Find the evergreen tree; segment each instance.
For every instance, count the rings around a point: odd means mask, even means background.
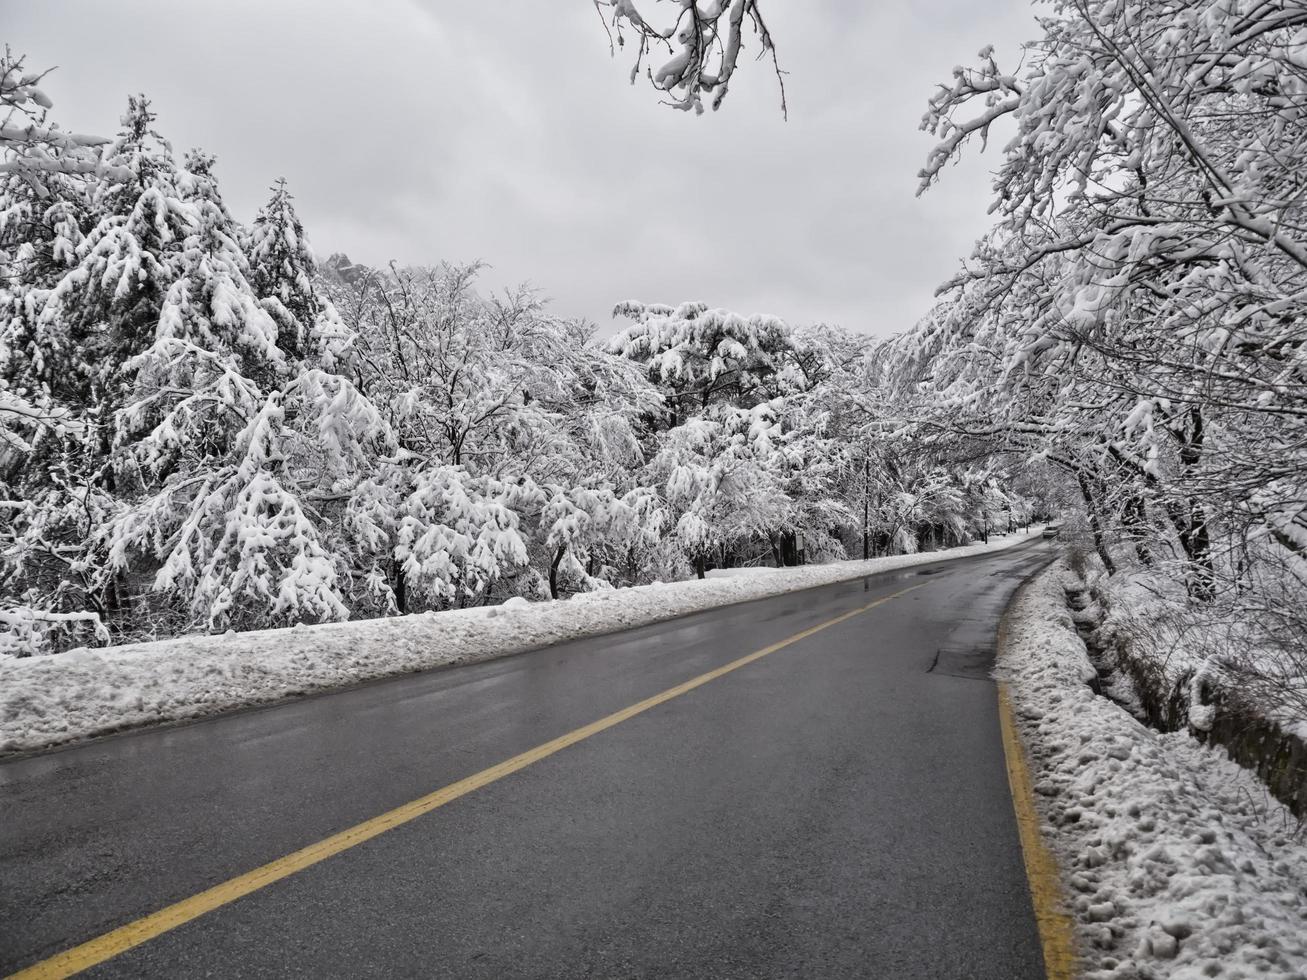
[[[105,424],[122,402],[129,380],[122,375],[123,364],[153,343],[166,293],[173,281],[182,244],[197,226],[198,215],[179,190],[179,174],[169,144],[153,130],[154,116],[145,97],[132,97],[122,121],[124,127],[105,152],[105,158],[130,179],[99,182],[91,199],[89,230],[76,249],[77,263],[56,282],[40,315],[43,325],[66,336],[67,349],[78,355],[59,370],[69,399],[84,405],[95,422]]]
[[[291,363],[313,358],[330,366],[342,355],[349,336],[333,305],[317,284],[318,265],[287,188],[285,178],[274,183],[272,199],[258,212],[249,231],[246,250],[252,269],[251,284],[266,309],[278,324],[278,345]]]
[[[346,379],[308,366],[291,367],[278,343],[278,324],[257,297],[240,230],[221,200],[210,157],[192,153],[178,180],[183,202],[191,211],[191,226],[174,261],[174,277],[164,293],[153,344],[125,365],[135,380],[127,405],[116,415],[115,469],[128,503],[101,534],[114,573],[154,566],[153,589],[183,601],[187,610],[210,627],[346,618],[345,584],[329,541],[332,529],[305,500],[308,493],[355,483],[371,452],[390,440],[382,418]]]

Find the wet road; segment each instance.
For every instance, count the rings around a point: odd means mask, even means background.
[[[994,686],[988,678],[998,617],[1019,582],[1049,559],[1049,547],[1038,543],[989,556],[940,563],[737,606],[495,661],[390,680],[335,694],[0,763],[0,975],[27,966],[871,601],[915,588],[637,715],[417,819],[202,916],[92,968],[88,976],[807,977],[1020,978],[1044,976],[1005,771]]]

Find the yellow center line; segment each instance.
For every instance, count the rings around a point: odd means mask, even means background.
[[[1041,836],[1039,815],[1034,802],[1032,782],[1011,705],[1007,684],[1001,681],[998,685],[999,714],[1009,782],[1036,922],[1040,936],[1047,980],[1075,980],[1077,968],[1071,919],[1065,911],[1059,874],[1055,859]]]
[[[12,974],[8,980],[43,980],[73,976],[230,903],[402,825],[634,717],[811,636],[930,583],[921,583],[885,596],[756,651],[444,787],[166,907]]]

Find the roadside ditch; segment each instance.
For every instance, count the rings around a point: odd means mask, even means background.
[[[1307,820],[1307,742],[1271,720],[1252,711],[1228,690],[1207,676],[1197,676],[1192,667],[1170,678],[1156,663],[1134,652],[1120,640],[1104,642],[1098,630],[1102,617],[1101,607],[1089,588],[1079,584],[1065,589],[1067,606],[1098,676],[1088,682],[1095,693],[1115,701],[1140,721],[1161,732],[1187,731],[1200,743],[1221,746],[1231,760],[1257,775],[1271,795],[1287,806],[1297,819]]]

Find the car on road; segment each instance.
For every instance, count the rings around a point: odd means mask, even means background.
[[[1045,539],[1052,539],[1060,537],[1061,525],[1050,525],[1045,527],[1042,533],[1042,537]]]

